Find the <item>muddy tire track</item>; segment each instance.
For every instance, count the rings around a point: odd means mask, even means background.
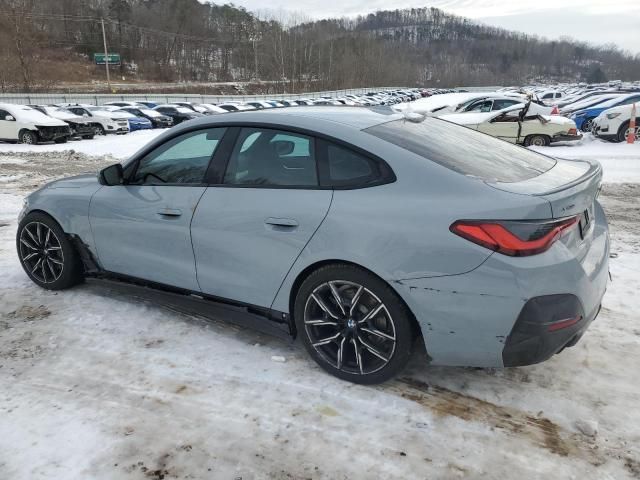
[[[436,385],[428,384],[412,378],[402,378],[382,388],[421,405],[430,410],[437,416],[451,416],[467,421],[478,422],[503,431],[507,434],[525,438],[535,445],[563,457],[579,457],[595,466],[600,465],[606,461],[595,440],[567,431],[546,417],[533,415],[511,407],[502,406]]]

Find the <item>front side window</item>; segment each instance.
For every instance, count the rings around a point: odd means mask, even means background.
[[[313,187],[318,186],[318,181],[313,138],[304,135],[270,129],[250,128],[242,128],[227,167],[224,177],[224,183],[229,185]]]
[[[129,183],[138,185],[147,184],[159,185],[166,184],[199,184],[204,182],[204,177],[210,161],[225,132],[226,128],[211,128],[182,134],[164,143],[142,158],[134,175]]]

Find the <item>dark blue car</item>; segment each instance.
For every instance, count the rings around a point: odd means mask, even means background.
[[[584,132],[588,132],[591,131],[594,119],[600,115],[604,111],[610,108],[633,103],[640,102],[640,93],[632,93],[620,96],[597,104],[591,107],[574,112],[569,118],[575,121],[577,127]]]
[[[132,132],[138,130],[149,129],[153,129],[153,124],[149,119],[141,117],[136,116],[125,110],[118,110],[118,113],[122,115],[127,118],[129,125],[129,131]]]

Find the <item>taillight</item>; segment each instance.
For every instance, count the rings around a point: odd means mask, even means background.
[[[578,216],[554,221],[488,221],[462,220],[454,222],[450,227],[450,231],[474,243],[503,254],[511,256],[528,256],[541,253],[549,249],[561,236],[566,230],[578,223]]]
[[[570,128],[568,131],[568,135],[577,135],[577,129],[575,128]]]

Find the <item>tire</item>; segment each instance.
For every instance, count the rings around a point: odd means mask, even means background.
[[[69,138],[64,137],[63,138],[59,138],[54,140],[54,143],[58,144],[62,144],[67,143],[68,139]]]
[[[593,126],[593,122],[594,118],[587,118],[582,124],[580,130],[586,133],[589,132],[591,132]]]
[[[626,120],[621,126],[618,131],[617,138],[618,142],[625,142],[629,131],[630,122]],[[637,118],[636,121],[635,135],[636,141],[640,141],[640,118]]]
[[[296,295],[294,307],[294,317],[297,331],[306,349],[315,362],[327,372],[339,378],[359,384],[376,384],[391,379],[403,369],[410,358],[416,334],[413,327],[412,314],[404,303],[388,284],[373,274],[355,266],[335,264],[322,267],[310,274],[302,283]],[[335,298],[341,298],[341,308]]]
[[[94,128],[95,128],[95,134],[98,135],[102,135],[102,136],[106,135],[106,132],[104,128],[101,124],[96,124]]]
[[[26,144],[35,144],[39,141],[38,140],[37,134],[29,130],[22,130],[19,134],[19,143]]]
[[[525,146],[549,146],[551,142],[549,137],[545,135],[531,135],[525,138]]]
[[[81,260],[75,249],[58,223],[49,216],[39,212],[31,212],[20,222],[16,238],[16,245],[20,262],[23,268],[31,280],[40,287],[51,290],[60,290],[69,288],[83,281],[83,272]]]

